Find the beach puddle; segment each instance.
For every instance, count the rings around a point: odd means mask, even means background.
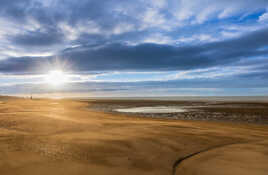
[[[174,106],[156,106],[154,107],[140,107],[128,108],[120,109],[116,109],[114,110],[118,112],[129,113],[174,113],[187,112],[187,110],[180,107]]]

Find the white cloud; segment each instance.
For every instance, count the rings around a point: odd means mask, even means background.
[[[214,67],[210,68],[198,69],[186,71],[178,71],[156,72],[109,72],[93,75],[88,74],[82,75],[70,75],[70,81],[75,82],[134,82],[157,81],[163,81],[178,80],[201,79],[216,79],[226,77],[231,77],[236,75],[240,75],[249,73],[258,72],[255,66],[230,66],[228,67]]]
[[[111,33],[116,34],[121,34],[126,32],[130,32],[130,31],[134,30],[135,26],[133,24],[127,23],[121,23],[117,24],[113,30],[113,32]]]
[[[151,35],[144,39],[143,43],[149,43],[164,44],[173,44],[175,41],[170,38],[169,36],[165,36],[159,33],[157,34],[155,34]]]
[[[165,22],[166,24],[166,20],[162,14],[160,13],[159,12],[157,8],[150,8],[146,10],[145,13],[141,14],[139,18],[140,18],[141,21],[142,19],[142,27],[141,25],[140,30],[144,30],[144,29],[153,27],[157,27],[165,29],[166,27]]]
[[[143,40],[136,42],[129,42],[130,45],[136,45],[142,43],[148,43],[163,44],[167,44],[171,45],[176,44],[188,44],[199,43],[214,42],[219,40],[219,39],[207,34],[198,34],[187,37],[181,37],[178,39],[160,33],[156,33],[145,37]]]
[[[74,40],[78,38],[80,34],[84,33],[91,34],[97,34],[101,32],[101,31],[100,27],[93,21],[89,20],[87,21],[82,22],[84,23],[80,23],[74,26],[67,24],[69,23],[63,22],[62,22],[58,24],[59,27],[63,32],[67,40]]]
[[[231,66],[227,67],[216,67],[204,69],[200,69],[185,71],[180,71],[170,77],[170,79],[182,80],[187,79],[203,79],[201,78],[208,79],[213,79],[217,78],[228,77],[236,75],[245,74],[245,73],[254,72],[254,67],[246,66]]]
[[[180,21],[185,21],[190,20],[190,23],[197,24],[201,24],[211,19],[216,19],[216,18],[220,19],[227,18],[234,15],[241,15],[246,14],[248,15],[258,10],[268,7],[268,1],[266,0],[253,0],[255,1],[249,0],[170,0],[169,3],[171,7],[170,10],[173,15]]]
[[[261,22],[268,22],[268,12],[264,13],[264,14],[260,16],[258,21]]]
[[[223,18],[227,18],[227,17],[231,16],[231,14],[235,13],[237,9],[233,7],[229,7],[225,9],[218,15],[218,18],[223,19]]]
[[[195,19],[196,20],[192,22],[193,24],[198,23],[196,24],[201,24],[208,20],[208,18],[213,16],[213,14],[217,13],[218,9],[217,6],[208,6],[208,7],[204,9],[199,13],[196,15]]]
[[[218,39],[213,37],[213,36],[206,34],[199,34],[197,35],[193,35],[189,37],[182,37],[180,38],[175,42],[180,43],[189,43],[204,42],[213,42],[218,40]]]
[[[234,24],[222,26],[221,29],[222,31],[219,33],[222,35],[218,37],[221,37],[222,39],[235,38],[233,37],[238,37],[247,33],[252,32],[263,29],[268,26],[261,23],[256,23],[258,24],[239,24],[241,25]]]
[[[232,38],[240,36],[242,34],[239,32],[226,31],[222,31],[221,34],[223,38]]]

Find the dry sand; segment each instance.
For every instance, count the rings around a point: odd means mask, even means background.
[[[32,100],[11,98],[0,98],[0,154],[0,174],[7,175],[83,175],[87,174],[100,175],[119,175],[123,174],[134,175],[141,175],[202,174],[210,175],[237,174],[252,174],[256,175],[267,174],[268,170],[268,126],[252,124],[223,122],[187,121],[141,118],[93,111],[88,108],[88,103],[68,100]]]

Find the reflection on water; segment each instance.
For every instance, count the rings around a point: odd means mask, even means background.
[[[174,106],[157,106],[155,107],[138,107],[132,108],[118,109],[114,110],[118,112],[133,113],[173,113],[186,112],[187,110],[180,107]]]

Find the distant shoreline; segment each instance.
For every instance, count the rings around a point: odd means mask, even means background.
[[[256,101],[264,102],[268,102],[268,96],[164,96],[160,97],[89,97],[65,98],[68,99],[72,99],[91,100],[147,100],[166,101],[211,101],[233,101],[231,102],[238,101],[243,101],[248,102],[253,101],[258,102]]]

